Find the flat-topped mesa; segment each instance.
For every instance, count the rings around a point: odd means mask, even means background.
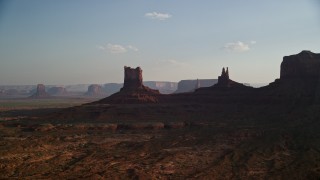
[[[68,93],[66,89],[67,88],[61,87],[50,87],[52,88],[48,89],[48,94],[53,95],[59,96],[63,95],[67,95]]]
[[[45,87],[43,84],[38,84],[37,87],[36,92],[31,96],[29,97],[32,98],[47,98],[52,97],[46,92]]]
[[[297,79],[295,78],[304,79],[318,79],[320,74],[320,54],[312,53],[314,52],[304,50],[298,54],[294,55],[286,56],[283,57],[283,61],[281,64],[281,68],[280,79]]]
[[[299,102],[299,104],[303,103],[307,103],[320,102],[320,54],[314,53],[310,51],[305,50],[295,55],[284,56],[281,64],[280,79],[277,79],[266,87],[262,89],[268,90],[275,97],[279,96],[284,97],[288,99],[293,102],[296,98]]]
[[[143,86],[142,69],[139,67],[135,68],[135,69],[130,67],[124,66],[124,84],[122,89],[120,90],[131,90],[140,88],[144,87]]]
[[[93,84],[89,86],[88,85],[88,89],[86,93],[85,92],[85,96],[93,96],[91,97],[98,96],[105,96],[106,94],[103,90],[102,86],[97,84]]]

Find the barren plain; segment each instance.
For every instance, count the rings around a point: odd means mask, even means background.
[[[34,108],[24,109],[1,110],[0,139],[0,178],[5,179],[17,178],[22,179],[44,179],[48,178],[59,179],[271,179],[316,179],[320,177],[320,124],[318,120],[320,116],[319,106],[274,108],[279,110],[272,112],[268,111],[268,106],[245,107],[232,104],[226,105],[176,104],[172,105],[168,104],[141,105],[134,104],[130,105],[104,105],[102,112],[96,112],[101,117],[78,119],[64,117],[60,119],[51,119],[58,114],[65,114],[66,109],[45,108],[39,109],[35,104]],[[99,105],[88,104],[77,108],[89,109]]]

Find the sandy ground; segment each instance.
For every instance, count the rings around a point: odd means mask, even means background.
[[[113,107],[107,111],[103,106],[103,113],[95,120],[84,120],[48,119],[47,114],[56,114],[65,110],[51,108],[45,109],[1,111],[0,132],[0,179],[7,179],[137,179],[320,179],[320,127],[318,106],[282,114],[268,115],[257,113],[249,116],[233,113],[240,110],[236,107],[232,114],[219,108],[214,110],[210,107],[187,106],[182,105],[178,107],[158,106],[131,106]],[[137,118],[136,114],[129,116],[127,112],[137,112],[141,119]],[[202,119],[206,116],[197,116],[201,113],[211,118]],[[119,118],[116,122],[114,114]],[[83,112],[81,108],[76,113]],[[173,115],[172,112],[180,112]]]

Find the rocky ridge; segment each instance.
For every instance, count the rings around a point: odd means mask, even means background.
[[[254,88],[237,82],[230,79],[228,68],[223,68],[221,74],[218,78],[218,82],[212,86],[198,89],[193,93],[189,93],[165,95],[159,93],[159,91],[148,88],[142,84],[142,71],[140,67],[133,69],[129,67],[124,68],[125,72],[124,85],[120,91],[112,96],[98,102],[99,103],[150,103],[148,102],[157,103],[196,102],[206,102],[210,103],[225,102],[257,103],[268,102],[278,103],[281,102],[287,103],[288,101],[293,102],[292,99],[301,99],[306,102],[309,103],[319,97],[319,84],[320,60],[319,55],[308,51],[303,51],[297,55],[285,56],[281,65],[281,76],[268,86],[260,88]]]

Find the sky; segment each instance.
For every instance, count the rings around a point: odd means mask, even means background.
[[[0,85],[45,84],[55,85],[104,83],[123,82],[123,66],[142,67],[144,80],[155,81],[171,81],[175,82],[185,79],[216,79],[221,73],[222,67],[229,67],[230,78],[236,81],[244,83],[268,83],[279,77],[281,64],[283,56],[296,54],[304,50],[309,50],[320,54],[320,0],[270,0],[266,1],[250,0],[160,0],[41,0],[0,0]]]

